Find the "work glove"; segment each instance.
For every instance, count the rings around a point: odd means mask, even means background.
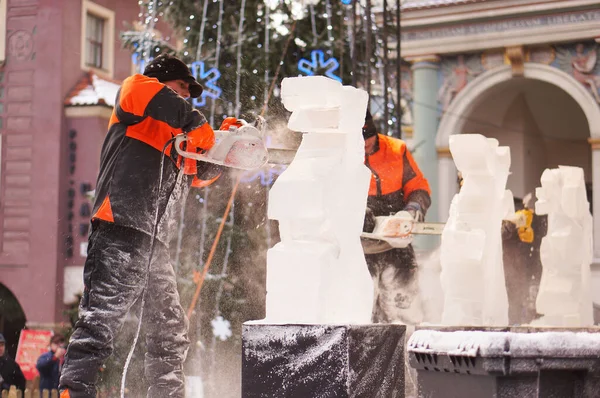
[[[373,212],[370,208],[367,207],[365,213],[364,221],[363,226],[363,232],[366,232],[371,233],[375,229],[376,223],[375,216]]]
[[[517,212],[519,214],[525,219],[525,225],[518,228],[518,232],[519,238],[522,242],[527,243],[532,243],[534,240],[534,232],[532,227],[533,215],[533,211],[529,209],[524,209]]]
[[[415,222],[423,222],[424,220],[424,214],[419,204],[415,202],[410,202],[404,207],[403,211],[405,211],[409,213],[413,218]]]
[[[229,117],[225,119],[224,119],[219,129],[221,131],[227,131],[229,130],[231,126],[240,127],[243,125],[242,121],[234,117]]]

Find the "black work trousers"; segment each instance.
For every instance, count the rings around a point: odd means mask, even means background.
[[[80,303],[78,320],[67,350],[60,380],[60,390],[68,389],[71,398],[95,398],[98,372],[105,360],[111,355],[115,338],[121,329],[129,310],[141,296],[147,277],[148,282],[143,320],[146,333],[145,378],[149,386],[147,396],[154,398],[174,397],[183,398],[185,392],[184,385],[183,364],[189,347],[187,318],[180,303],[174,270],[170,262],[168,247],[156,240],[150,268],[148,265],[152,238],[144,233],[131,228],[95,221],[89,240],[88,254],[84,269],[84,292]]]
[[[399,248],[376,254],[366,254],[365,258],[374,283],[374,298],[372,316],[372,323],[400,323],[410,325],[416,325],[422,322],[423,314],[419,292],[418,273],[417,264],[413,247],[410,245],[406,248]]]

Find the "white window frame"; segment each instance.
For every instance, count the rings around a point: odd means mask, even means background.
[[[105,76],[112,78],[114,73],[114,57],[115,35],[115,12],[107,8],[101,6],[89,0],[82,0],[82,13],[81,17],[82,21],[81,25],[82,29],[81,34],[81,69],[88,71],[93,71]],[[87,44],[87,18],[88,14],[104,20],[103,37],[102,58],[103,68],[96,68],[86,64]]]
[[[0,0],[0,65],[4,64],[6,60],[6,43],[7,39],[6,35],[7,31],[7,4],[8,0]]]

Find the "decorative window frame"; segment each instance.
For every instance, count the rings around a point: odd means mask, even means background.
[[[81,69],[85,71],[93,71],[100,75],[112,78],[114,74],[115,44],[115,12],[88,0],[82,0],[81,45]],[[103,43],[103,68],[96,68],[86,64],[86,49],[87,15],[91,14],[97,17],[105,20]]]

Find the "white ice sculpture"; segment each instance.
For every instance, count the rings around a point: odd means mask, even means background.
[[[482,325],[491,326],[508,324],[508,301],[503,268],[501,230],[502,219],[515,212],[512,193],[505,189],[511,161],[509,147],[500,147],[497,140],[487,138],[478,134],[461,134],[450,137],[450,150],[457,167],[463,177],[463,185],[459,193],[452,200],[449,218],[442,234],[441,247],[441,282],[444,294],[444,308],[442,316],[442,325]]]
[[[532,323],[536,325],[564,327],[581,327],[593,325],[593,306],[591,296],[591,274],[590,267],[593,256],[592,246],[593,238],[592,233],[593,223],[586,194],[583,168],[575,167],[559,166],[559,169],[546,169],[541,178],[541,187],[536,189],[537,200],[535,207],[537,215],[548,215],[548,225],[547,234],[542,240],[540,253],[543,270],[536,304],[537,312],[545,315]]]
[[[266,323],[370,323],[373,295],[373,283],[366,264],[360,240],[371,173],[364,164],[364,141],[361,133],[368,100],[366,92],[324,77],[312,76],[283,79],[281,93],[284,106],[292,113],[287,126],[292,130],[304,133],[302,142],[293,161],[270,189],[268,213],[270,219],[278,220],[281,242],[267,252]]]

